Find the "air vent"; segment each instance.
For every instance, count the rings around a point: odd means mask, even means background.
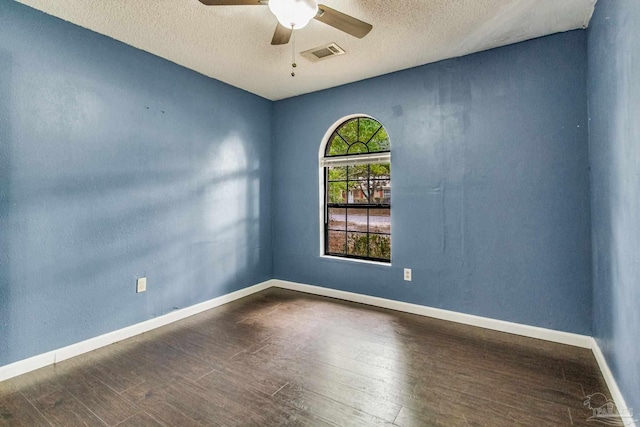
[[[331,43],[326,45],[320,46],[303,52],[302,51],[300,55],[313,62],[316,62],[337,56],[347,53],[340,47],[335,43]]]

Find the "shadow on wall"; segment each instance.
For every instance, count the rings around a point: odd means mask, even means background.
[[[39,181],[38,185],[20,185],[18,206],[19,213],[9,216],[8,201],[3,197],[3,222],[24,215],[33,226],[21,231],[12,226],[14,248],[3,248],[3,294],[12,288],[19,296],[13,307],[4,295],[2,317],[8,317],[13,312],[21,312],[21,317],[13,328],[2,328],[11,332],[44,330],[48,336],[67,335],[62,341],[70,344],[83,335],[83,326],[72,326],[74,320],[101,319],[108,327],[95,326],[100,333],[122,326],[119,322],[136,312],[133,296],[135,277],[148,276],[152,287],[143,298],[145,317],[154,317],[238,289],[246,284],[259,260],[259,166],[248,172],[242,140],[234,135],[211,147],[211,155],[206,158],[207,166],[186,171],[147,171],[143,173],[114,173],[72,176],[66,175]],[[17,255],[19,276],[28,278],[26,282],[11,279],[8,275],[10,265],[7,253]],[[46,286],[35,289],[38,278],[48,278]],[[3,247],[13,240],[2,238]],[[36,292],[41,294],[40,299],[33,296]]]
[[[199,200],[200,206],[197,210],[199,217],[194,219],[200,231],[190,248],[192,265],[190,269],[193,273],[195,282],[203,285],[195,288],[198,293],[193,297],[199,301],[211,294],[216,282],[221,282],[225,293],[235,290],[231,285],[235,283],[252,283],[248,274],[258,266],[260,255],[260,166],[259,159],[250,157],[241,133],[233,131],[225,136],[222,141],[211,145],[204,157],[200,176],[196,179],[195,200]]]
[[[232,271],[254,267],[258,263],[255,254],[248,250],[250,236],[259,236],[259,161],[247,159],[243,140],[238,134],[232,133],[220,143],[212,143],[198,167],[183,171],[147,170],[142,173],[132,171],[71,175],[62,173],[58,176],[21,186],[21,208],[29,211],[36,209],[42,214],[39,219],[55,214],[51,208],[64,202],[76,205],[68,207],[68,212],[60,217],[69,218],[79,214],[77,207],[84,206],[84,213],[79,221],[65,222],[69,229],[54,241],[59,244],[69,237],[77,252],[72,258],[64,253],[55,253],[58,262],[53,271],[48,263],[33,272],[38,275],[46,274],[56,281],[66,280],[83,272],[91,271],[94,277],[107,273],[113,266],[148,257],[164,262],[172,262],[192,245],[214,244],[220,253],[210,258],[202,258],[203,263],[223,257],[216,275],[229,279],[238,277]],[[9,183],[9,158],[4,154],[10,147],[5,143],[2,174],[3,184]],[[162,253],[180,242],[185,243],[186,247]],[[163,280],[177,280],[180,276],[164,275]],[[100,252],[90,251],[98,239]],[[135,238],[143,231],[150,231],[144,239]],[[9,197],[3,197],[3,204],[9,205]],[[43,230],[59,234],[59,230]],[[68,257],[70,262],[59,262]]]
[[[10,268],[9,257],[10,250],[9,245],[9,231],[10,192],[10,164],[11,148],[9,143],[10,139],[9,101],[11,97],[11,63],[10,58],[6,53],[0,52],[0,361],[5,360],[7,356],[9,321],[10,294],[9,289]]]

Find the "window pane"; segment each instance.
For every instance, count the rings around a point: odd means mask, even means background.
[[[369,199],[370,189],[368,183],[368,181],[364,180],[358,181],[349,181],[348,203],[355,204],[366,204],[370,203]]]
[[[327,151],[328,156],[342,155],[346,155],[349,147],[347,143],[338,135],[334,135],[329,144]]]
[[[346,254],[346,232],[336,231],[328,231],[328,242],[327,249],[329,253],[340,254]]]
[[[343,166],[339,167],[329,167],[328,179],[331,181],[340,180],[346,180],[347,177],[346,166]]]
[[[369,151],[373,152],[384,151],[390,151],[390,142],[387,133],[384,128],[377,132],[376,134],[371,140],[368,145],[369,147]]]
[[[368,143],[371,138],[381,127],[380,123],[375,120],[368,118],[360,118],[359,127],[359,141],[364,143]]]
[[[367,257],[367,249],[368,241],[366,233],[357,233],[349,232],[347,239],[347,253],[352,255]]]
[[[349,121],[340,127],[337,131],[349,144],[354,144],[357,140],[357,118]]]
[[[346,203],[346,198],[347,194],[346,187],[346,182],[329,182],[328,185],[328,195],[327,193],[328,203],[338,204],[336,203]]]
[[[346,209],[342,208],[329,208],[329,224],[328,222],[329,229],[336,230],[346,230]]]
[[[370,183],[370,197],[371,203],[380,204],[390,204],[390,186],[388,185],[389,181],[385,180],[372,180]]]
[[[390,209],[369,209],[369,231],[376,233],[385,233],[390,234],[391,230],[390,219]]]
[[[348,150],[348,154],[357,154],[368,153],[369,151],[368,147],[364,144],[359,142],[357,142],[350,146]]]
[[[382,163],[380,164],[373,164],[369,165],[370,169],[371,179],[390,179],[390,163]]]
[[[369,234],[369,256],[373,258],[378,258],[388,260],[390,260],[391,250],[391,240],[389,235],[383,235]]]
[[[362,165],[355,165],[347,167],[348,177],[349,180],[368,179],[369,173],[368,164]]]
[[[347,229],[350,231],[358,231],[367,232],[367,209],[347,209]]]

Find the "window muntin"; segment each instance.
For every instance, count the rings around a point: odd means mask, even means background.
[[[338,126],[328,139],[323,159],[325,203],[324,251],[326,255],[390,262],[391,256],[391,229],[390,215],[391,189],[390,144],[386,129],[377,121],[368,117],[355,117],[344,122]]]

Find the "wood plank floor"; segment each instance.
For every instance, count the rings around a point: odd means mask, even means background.
[[[598,391],[610,396],[591,351],[408,314],[273,288],[151,332],[1,383],[0,388],[0,425],[23,426],[76,425],[107,426],[279,426],[283,425],[398,426],[511,426],[598,425],[587,420],[593,413],[582,405],[586,395]]]

